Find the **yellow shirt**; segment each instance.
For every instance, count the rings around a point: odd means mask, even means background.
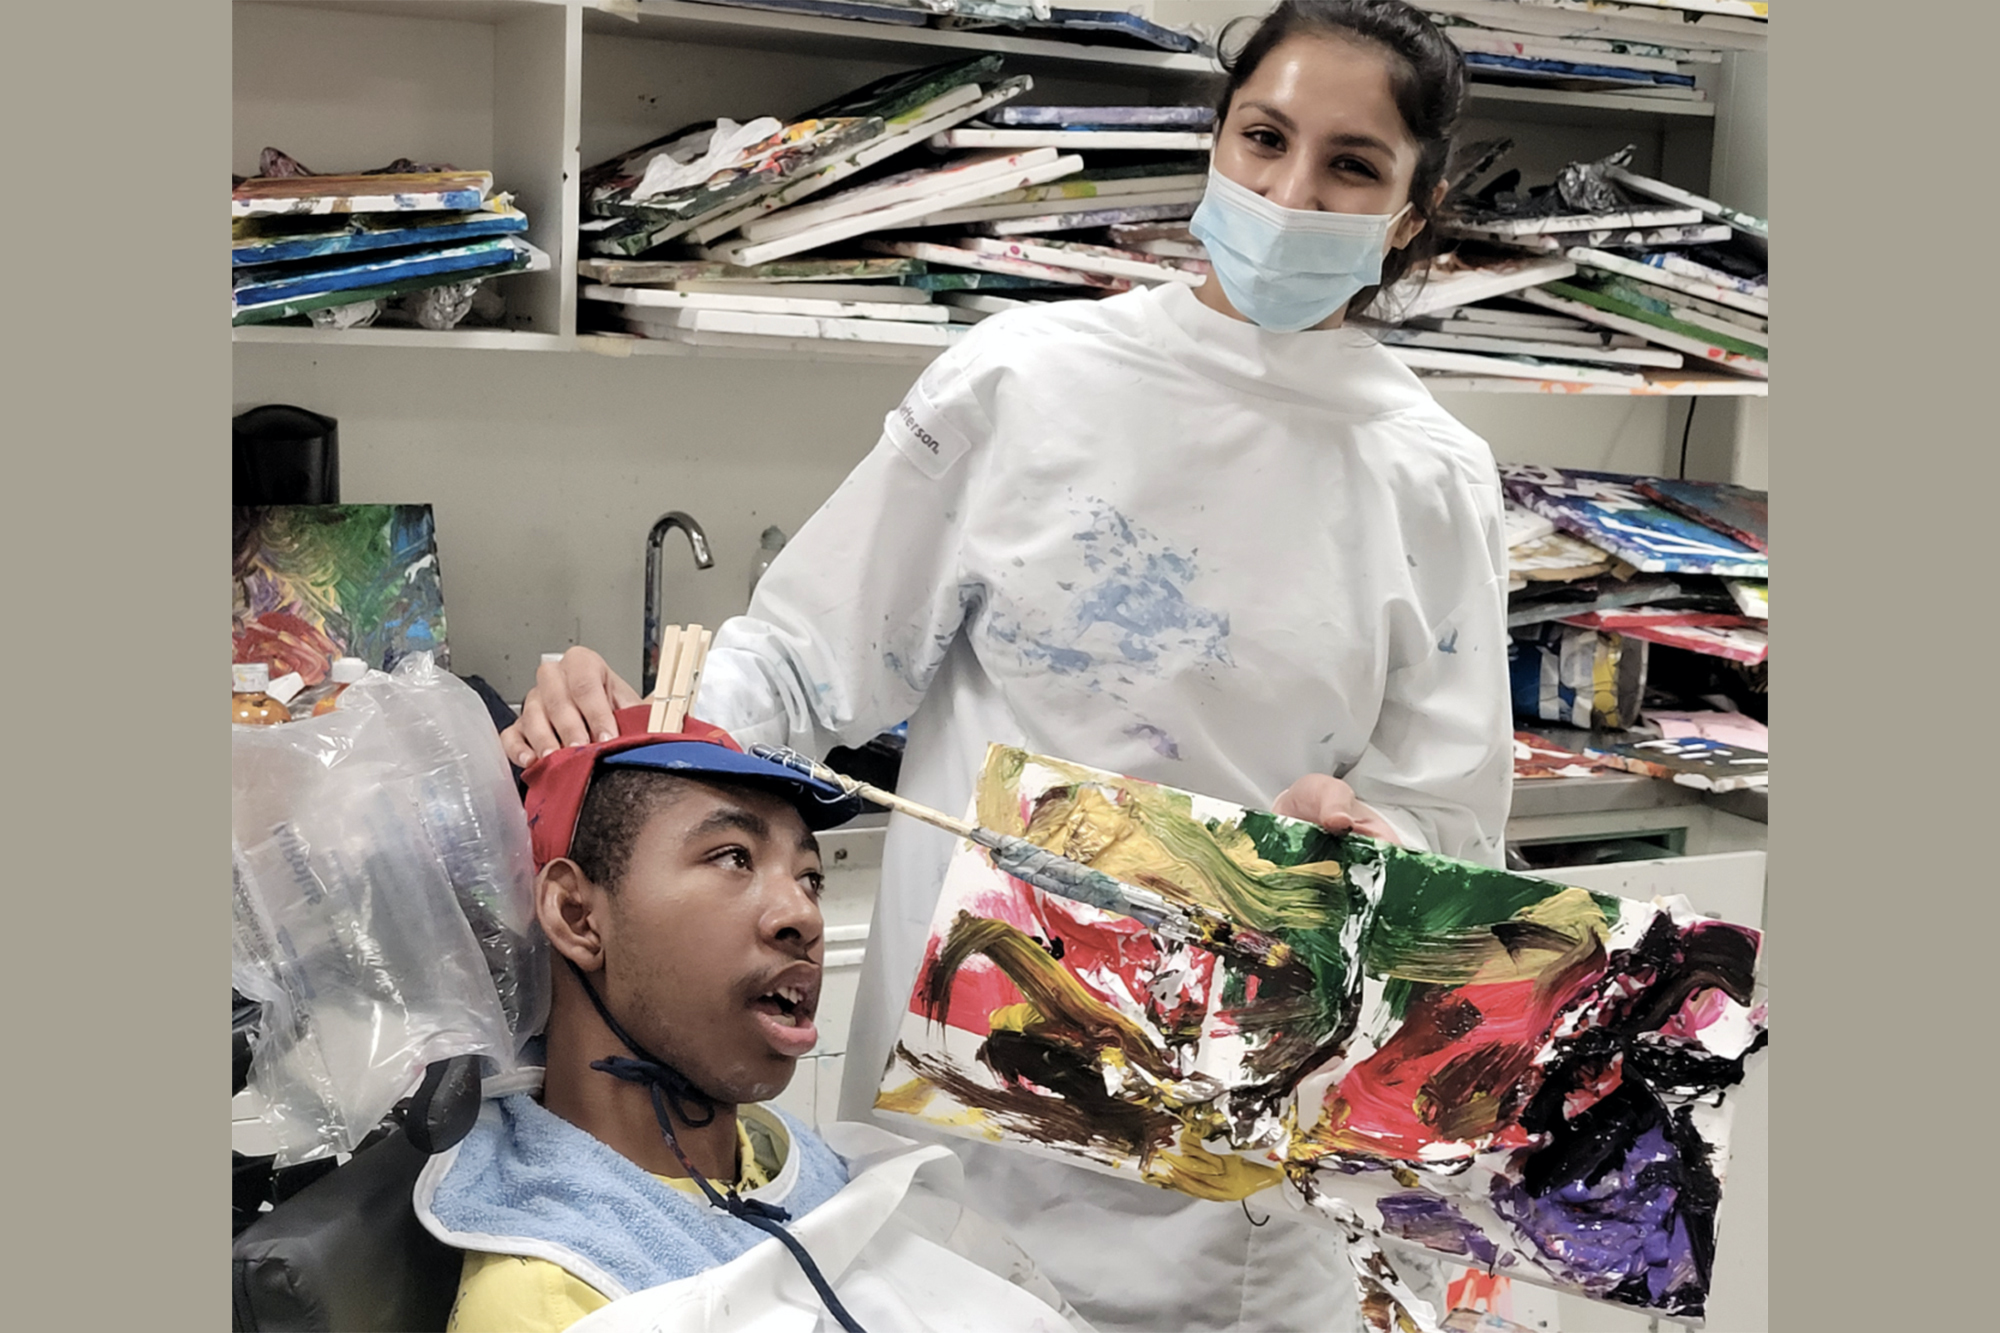
[[[459,1288],[446,1333],[556,1333],[610,1302],[609,1298],[553,1262],[538,1258],[467,1250],[463,1262]],[[741,1193],[767,1185],[782,1170],[790,1150],[789,1134],[777,1116],[758,1106],[740,1107],[737,1122],[739,1176],[735,1186]],[[699,1189],[691,1179],[654,1175],[662,1183],[699,1198]]]

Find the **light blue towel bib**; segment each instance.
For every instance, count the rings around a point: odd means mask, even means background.
[[[545,1109],[525,1093],[486,1102],[472,1131],[454,1148],[430,1161],[417,1182],[413,1203],[426,1228],[455,1248],[544,1258],[557,1264],[611,1299],[687,1277],[730,1261],[770,1237],[699,1198],[669,1187],[599,1140]],[[782,1120],[792,1144],[782,1169],[770,1184],[744,1194],[802,1216],[836,1194],[849,1179],[845,1164],[809,1129],[774,1107],[760,1108]]]

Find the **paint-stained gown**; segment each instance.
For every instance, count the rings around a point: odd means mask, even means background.
[[[1511,774],[1501,499],[1488,446],[1442,410],[1413,375],[1358,330],[1272,333],[1212,312],[1174,283],[1096,302],[1070,301],[995,315],[933,363],[886,422],[883,438],[760,580],[748,614],[721,627],[708,663],[701,712],[745,742],[781,742],[819,754],[910,719],[900,792],[931,807],[962,813],[988,743],[996,741],[1263,808],[1295,780],[1315,770],[1342,776],[1413,845],[1498,866]],[[1251,1226],[1238,1206],[1202,1202],[996,1147],[956,1141],[982,1206],[1004,1222],[1099,1329],[1359,1329],[1351,1278],[1330,1234],[1300,1225]],[[846,1062],[842,1115],[864,1119],[909,994],[952,843],[950,836],[899,816],[892,820]]]

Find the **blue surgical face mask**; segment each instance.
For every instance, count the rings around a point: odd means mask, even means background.
[[[1205,193],[1190,223],[1190,232],[1206,246],[1216,279],[1234,308],[1262,328],[1285,332],[1304,330],[1325,320],[1361,290],[1379,282],[1390,231],[1410,206],[1389,215],[1344,214],[1284,208],[1211,169]]]

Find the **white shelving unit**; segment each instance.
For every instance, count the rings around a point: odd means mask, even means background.
[[[790,110],[884,72],[992,50],[1037,79],[1038,96],[1163,101],[1206,97],[1216,72],[1211,58],[1095,43],[815,18],[676,0],[236,0],[235,171],[248,175],[266,143],[328,170],[352,170],[401,155],[490,169],[531,218],[530,239],[554,260],[550,271],[500,278],[509,326],[445,331],[247,326],[232,331],[235,342],[321,348],[388,347],[829,360],[918,365],[936,353],[919,349],[856,354],[852,349],[626,348],[578,328],[574,241],[580,210],[577,180],[583,165],[706,115]],[[1634,140],[1643,149],[1638,166],[1702,186],[1718,104],[1473,82],[1465,132],[1469,138],[1506,133],[1522,145],[1515,157],[1531,180],[1576,155],[1565,146],[1548,162],[1534,148],[1556,125],[1591,149]],[[1590,396],[1763,396],[1762,383],[1696,375],[1643,390],[1591,388]],[[1439,377],[1437,387],[1453,392],[1569,394],[1575,386],[1489,377]],[[1468,13],[1520,8],[1481,0],[1439,1],[1435,9]],[[1723,38],[1753,45],[1762,38],[1731,33]]]

